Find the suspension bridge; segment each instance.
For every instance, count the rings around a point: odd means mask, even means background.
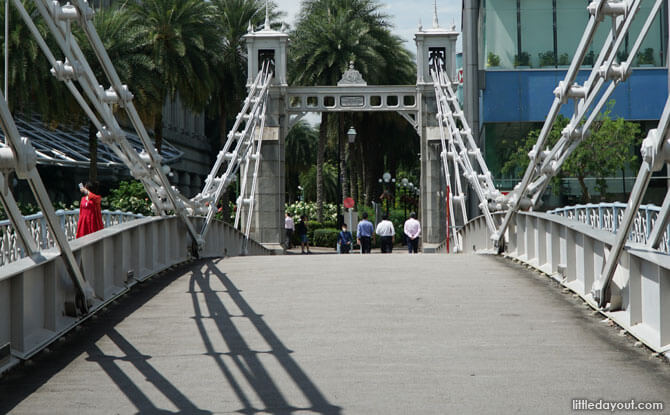
[[[564,79],[556,85],[555,97],[520,184],[505,196],[497,188],[454,91],[456,31],[440,27],[436,10],[432,27],[417,30],[417,84],[406,86],[369,86],[352,64],[336,87],[293,87],[286,80],[288,34],[271,29],[268,20],[260,30],[251,27],[245,38],[248,50],[248,96],[199,194],[189,200],[170,185],[162,161],[138,115],[130,88],[122,83],[90,20],[93,10],[82,0],[63,5],[34,0],[59,49],[53,52],[20,1],[11,0],[50,64],[97,129],[100,138],[145,186],[156,216],[114,220],[115,225],[75,241],[65,212],[55,212],[36,167],[36,152],[30,141],[20,135],[3,96],[0,100],[0,119],[7,145],[0,149],[0,198],[9,218],[0,241],[0,374],[0,409],[20,413],[122,412],[362,413],[529,412],[541,405],[549,412],[569,412],[573,399],[611,397],[615,400],[667,401],[670,373],[664,360],[643,358],[649,354],[661,358],[670,354],[670,192],[658,209],[641,205],[652,174],[670,161],[667,136],[670,119],[670,100],[642,145],[642,164],[629,200],[618,204],[587,205],[541,213],[538,208],[549,182],[584,139],[615,88],[629,79],[637,53],[664,1],[656,0],[648,15],[639,15],[641,0],[595,0],[588,4],[589,21]],[[397,112],[414,127],[421,145],[422,256],[283,256],[284,142],[289,129],[308,112]],[[7,183],[10,172],[28,182],[42,213],[40,218],[23,218]],[[611,30],[585,82],[576,84],[577,74],[603,20],[612,19]],[[216,221],[217,202],[238,175],[241,184],[234,225]],[[70,29],[80,24],[107,78],[97,80]],[[548,148],[548,137],[562,106],[572,103],[575,109],[557,144]],[[122,107],[144,149],[140,151],[130,144],[111,107]],[[635,20],[644,22],[626,61],[619,61],[616,54]]]

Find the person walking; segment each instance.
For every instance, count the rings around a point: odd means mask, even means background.
[[[296,233],[297,233],[301,243],[301,254],[310,254],[309,244],[307,232],[308,230],[307,223],[307,216],[303,214],[300,218],[301,220],[295,227]]]
[[[392,253],[395,232],[393,224],[389,219],[388,221],[388,215],[384,214],[382,218],[382,221],[378,224],[375,232],[380,237],[381,253]]]
[[[86,182],[86,185],[79,183],[79,188],[83,196],[80,202],[79,217],[77,227],[76,238],[79,238],[88,234],[95,232],[104,228],[101,211],[101,196],[97,194],[97,183]]]
[[[369,254],[371,251],[371,240],[373,237],[374,228],[372,224],[368,219],[368,215],[367,212],[362,212],[362,220],[358,223],[357,230],[357,243],[359,244],[362,254]]]
[[[416,218],[416,213],[411,211],[409,219],[405,221],[403,229],[407,239],[407,245],[409,254],[418,253],[419,238],[421,231],[421,227],[420,223]]]
[[[338,233],[338,242],[337,240],[338,253],[342,254],[346,254],[350,252],[352,246],[353,238],[351,232],[348,231],[346,222],[342,224],[341,232]]]
[[[285,223],[286,245],[287,249],[291,249],[293,248],[292,241],[292,237],[295,230],[295,225],[290,213],[286,211],[285,219]]]

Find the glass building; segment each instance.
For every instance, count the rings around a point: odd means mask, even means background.
[[[572,60],[589,19],[588,0],[464,0],[464,50],[476,51],[476,62],[465,57],[466,74],[465,107],[472,108],[474,129],[485,152],[487,163],[502,190],[509,190],[519,181],[514,178],[502,176],[501,167],[528,132],[541,127],[554,99],[553,92]],[[663,109],[668,95],[668,6],[665,2],[637,56],[633,59],[634,72],[627,81],[618,86],[612,97],[614,102],[610,116],[641,122],[643,129],[654,128]],[[611,19],[606,18],[600,25],[576,82],[582,83],[586,79],[612,27]],[[642,0],[641,7],[629,33],[617,54],[619,61],[626,60],[654,2],[650,0]],[[633,172],[628,170],[612,181],[607,190],[613,193],[624,193],[631,190],[633,179]],[[564,204],[576,201],[580,192],[578,186],[567,185],[564,192],[567,197],[551,203]],[[572,115],[572,104],[564,105],[562,114],[568,118]],[[657,182],[665,189],[666,179]]]
[[[500,69],[556,68],[570,64],[589,18],[586,6],[591,2],[586,0],[482,0],[480,4],[480,24],[481,29],[479,62],[482,68]],[[657,16],[634,62],[637,66],[651,67],[658,66],[665,66],[667,45],[667,11],[665,5],[661,14]],[[611,20],[605,19],[600,25],[590,53],[585,60],[585,66],[592,65],[611,28]],[[633,40],[630,33],[618,54],[620,60],[626,59]],[[643,0],[638,16],[647,17],[653,2]],[[644,18],[637,18],[633,23],[631,30],[633,35],[637,35],[644,24]]]

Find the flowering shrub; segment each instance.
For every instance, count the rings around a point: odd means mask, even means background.
[[[285,206],[286,212],[290,213],[292,217],[299,217],[306,214],[309,221],[314,221],[318,220],[317,213],[317,204],[314,202],[297,202]],[[324,222],[336,222],[337,209],[335,204],[323,204],[323,210]]]

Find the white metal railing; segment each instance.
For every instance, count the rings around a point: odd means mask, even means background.
[[[616,237],[615,233],[600,229],[562,215],[531,212],[517,212],[503,236],[505,241],[505,256],[521,262],[545,273],[580,296],[585,301],[655,351],[670,357],[670,325],[667,321],[670,310],[670,256],[665,253],[650,249],[647,245],[628,241],[617,262],[617,270],[608,288],[610,292],[606,305],[601,309],[593,291]],[[459,232],[463,240],[464,252],[496,252],[500,245],[494,246],[485,218],[481,216],[467,223]],[[596,220],[591,223],[600,223],[596,204],[587,214],[586,209],[570,210]],[[655,210],[639,210],[638,214],[644,219],[648,211],[651,218]],[[623,205],[617,204],[617,215],[624,210]],[[497,221],[501,219],[501,215],[494,215]]]
[[[602,229],[615,233],[619,231],[627,204],[620,202],[612,202],[614,203],[584,204],[560,208],[549,211],[546,213],[554,214],[578,221],[588,225],[595,229]],[[647,244],[655,222],[661,209],[660,207],[652,204],[640,206],[635,216],[628,239],[629,241],[643,244]],[[670,235],[670,224],[664,231],[661,242],[658,249],[663,252],[670,253],[670,241],[668,235]]]
[[[79,294],[74,285],[68,282],[64,258],[56,249],[43,251],[42,255],[22,258],[8,266],[0,267],[0,345],[10,344],[11,354],[9,361],[0,359],[0,376],[11,367],[30,358],[67,332],[86,320],[88,316],[101,310],[109,303],[125,293],[138,283],[172,267],[192,259],[195,251],[190,243],[188,226],[176,216],[146,216],[110,227],[67,243],[81,269],[87,291],[88,307],[84,314],[77,305]],[[269,255],[270,251],[227,224],[219,221],[213,221],[203,248],[197,251],[199,258],[222,258],[240,255]],[[127,219],[129,215],[119,215],[115,212],[109,212],[105,220],[110,224]],[[196,226],[201,227],[205,219],[201,217],[189,218]],[[60,216],[64,220],[73,220],[73,214]]]
[[[0,266],[10,263],[22,258],[25,254],[18,241],[16,231],[12,225],[10,219],[0,221]],[[39,248],[43,250],[55,247],[55,242],[42,212],[23,217],[34,240]],[[61,226],[64,231],[68,241],[74,240],[76,237],[77,226],[79,215],[79,210],[57,210],[56,214]],[[127,212],[103,210],[102,214],[104,226],[106,228],[140,218],[144,215]]]

